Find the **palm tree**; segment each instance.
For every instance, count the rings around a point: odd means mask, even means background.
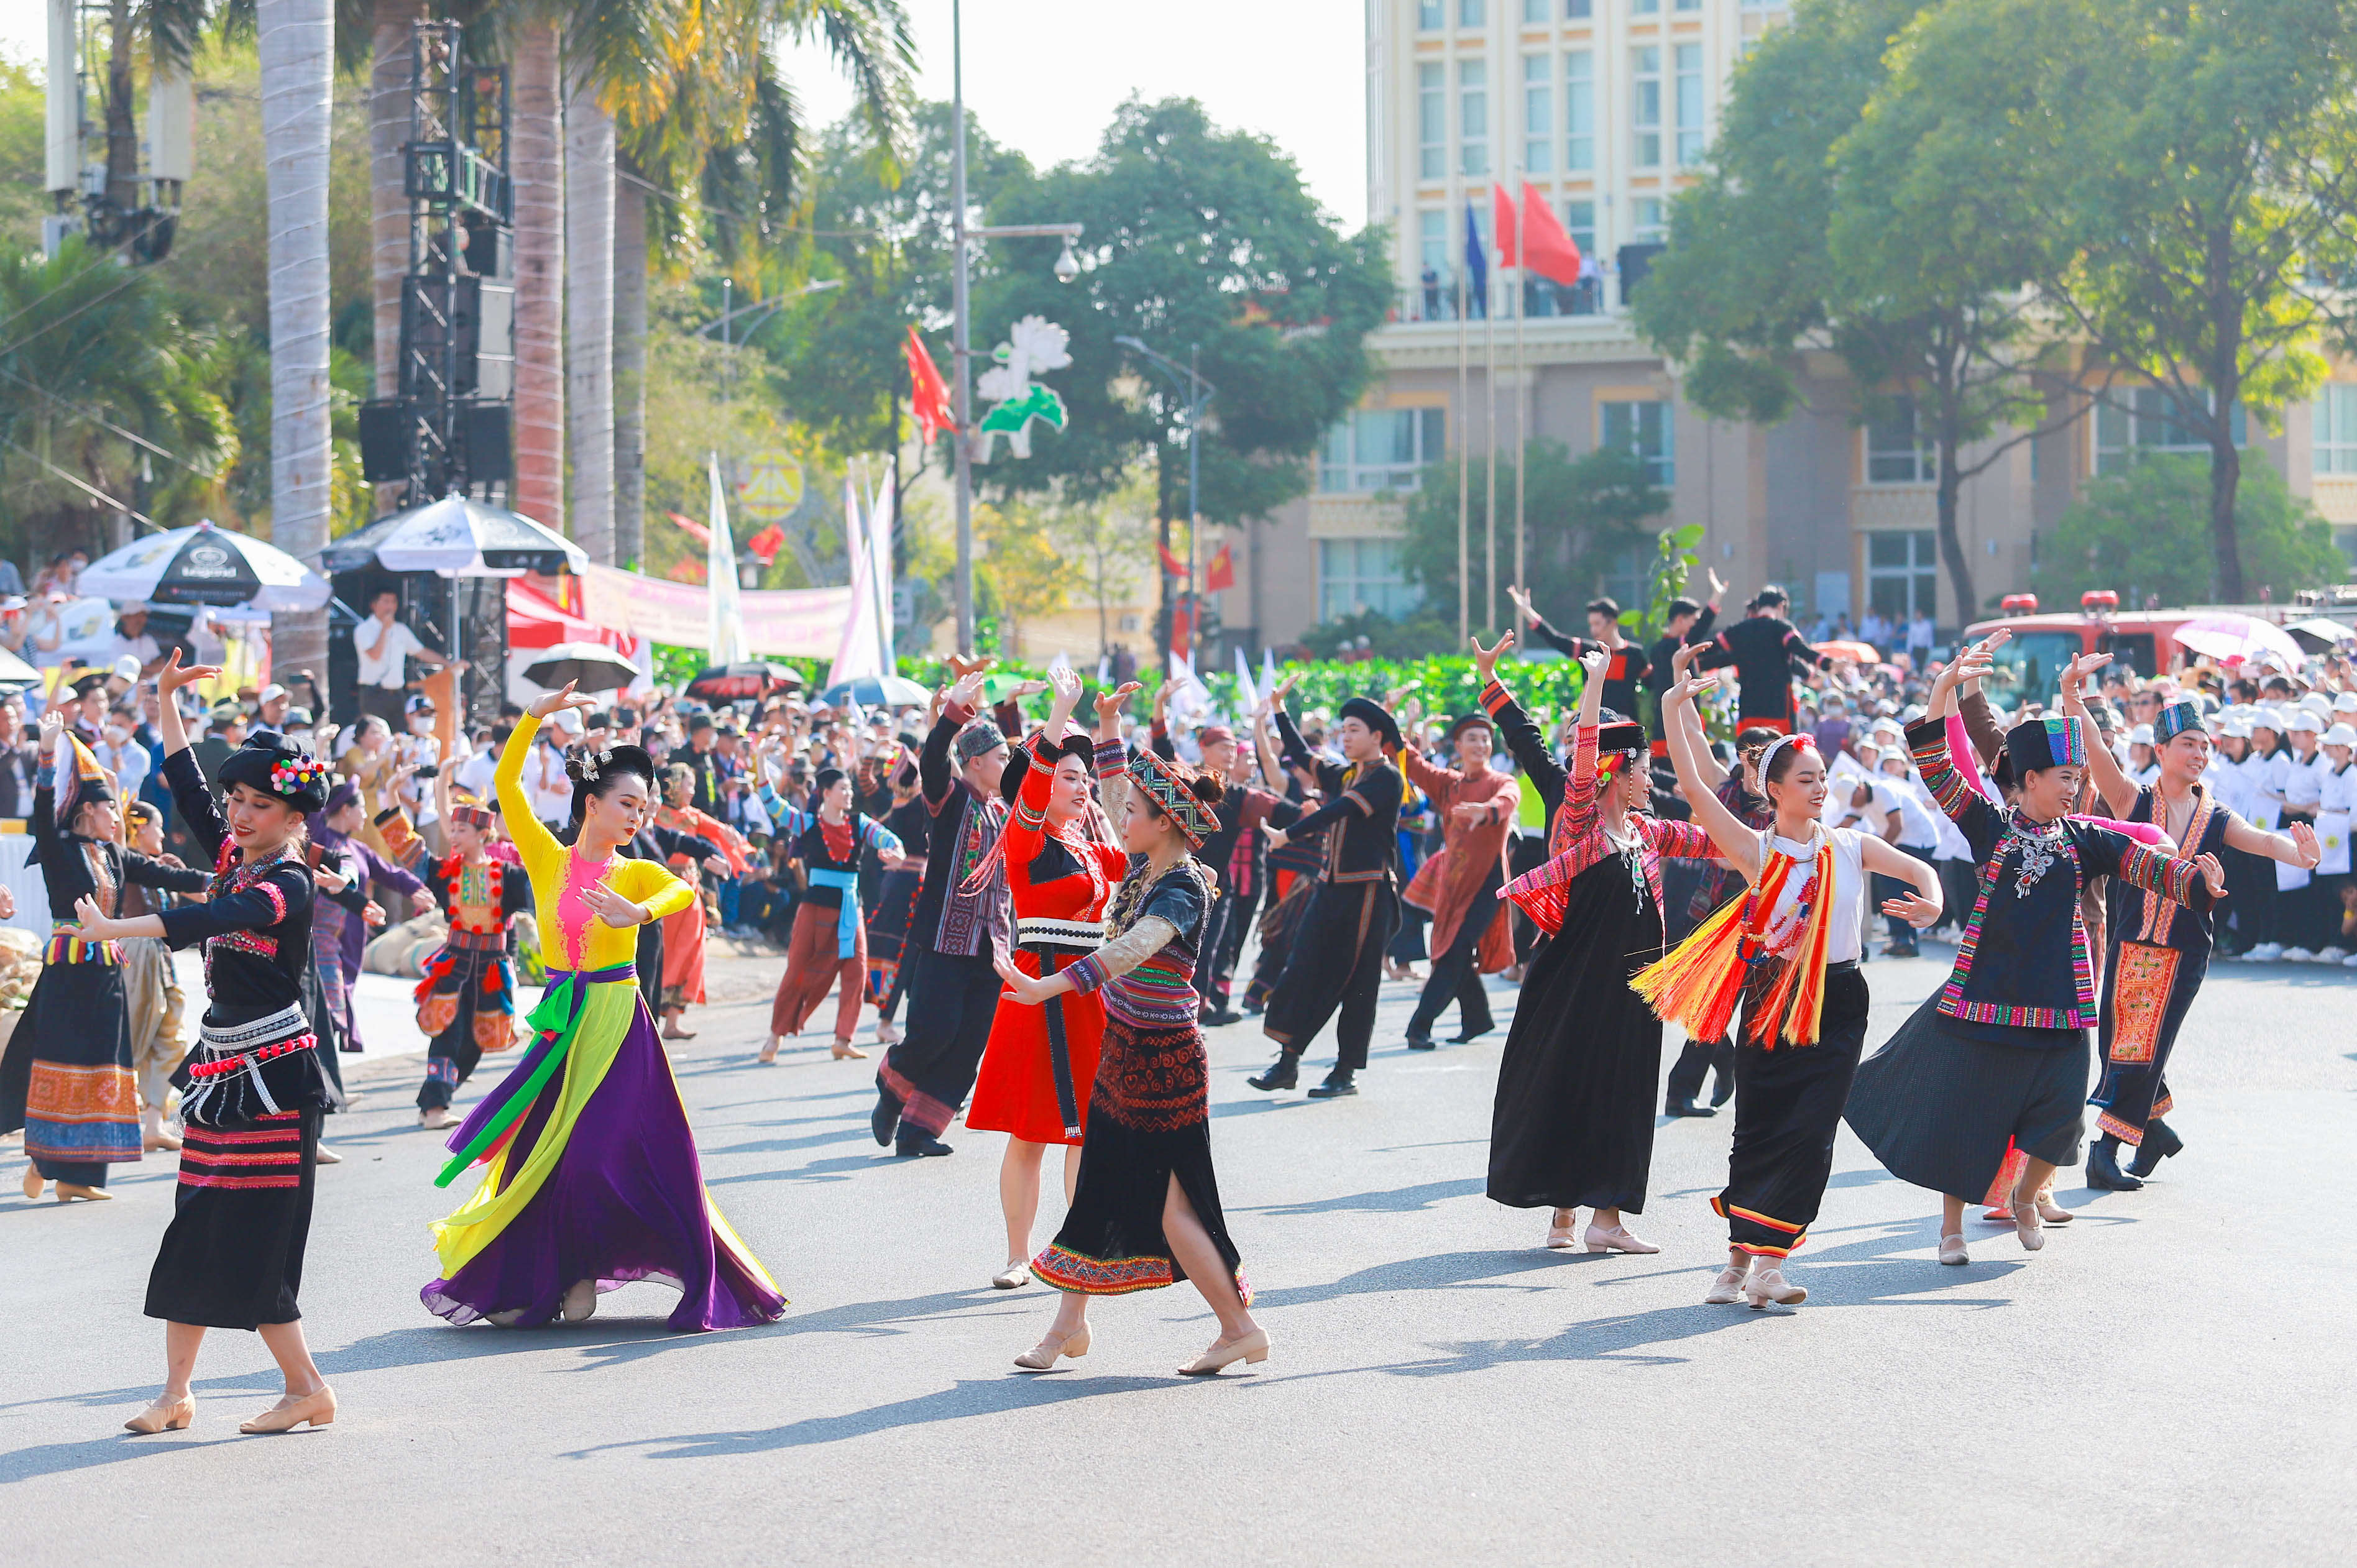
[[[537,16],[516,23],[511,38],[511,175],[513,191],[515,305],[514,481],[511,490],[517,510],[554,529],[565,529],[565,386],[562,364],[565,220],[562,107],[559,81],[559,28],[555,21]]]
[[[410,88],[414,25],[423,15],[422,0],[370,0],[368,25],[370,40],[371,212],[374,395],[381,398],[395,396],[398,387],[402,280],[410,262],[410,208],[405,188],[405,160],[403,149],[411,132]]]
[[[615,122],[599,100],[599,70],[587,39],[567,39],[565,167],[565,413],[572,479],[570,533],[594,562],[611,564],[615,553],[613,329],[615,288]]]
[[[280,548],[316,567],[328,535],[331,493],[328,209],[335,29],[333,0],[258,0],[256,10],[268,201],[267,258],[272,368],[272,539]],[[326,611],[274,618],[274,660],[281,666],[326,671]]]

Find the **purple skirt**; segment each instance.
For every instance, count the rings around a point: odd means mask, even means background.
[[[788,1305],[748,1255],[714,1227],[692,1133],[651,1016],[640,999],[614,1060],[576,1119],[570,1138],[541,1190],[489,1245],[447,1279],[436,1279],[420,1291],[427,1309],[458,1325],[506,1311],[520,1311],[519,1326],[554,1321],[565,1291],[577,1281],[594,1278],[601,1294],[634,1281],[659,1278],[682,1289],[683,1299],[667,1321],[674,1331],[707,1331],[774,1321]],[[523,1166],[562,1093],[562,1072],[546,1083],[519,1126],[501,1166],[502,1178]],[[511,1076],[527,1077],[543,1052],[536,1047]]]

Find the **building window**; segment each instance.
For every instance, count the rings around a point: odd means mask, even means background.
[[[1526,56],[1523,59],[1524,164],[1526,173],[1543,175],[1552,173],[1553,125],[1552,61],[1546,55]]]
[[[1664,401],[1639,402],[1607,402],[1600,404],[1602,446],[1628,450],[1643,462],[1652,483],[1665,489],[1674,483],[1674,432],[1670,403]]]
[[[1418,269],[1417,285],[1409,313],[1410,319],[1431,321],[1453,318],[1452,268],[1448,246],[1448,213],[1442,209],[1422,209],[1417,212]]]
[[[1680,166],[1693,166],[1702,162],[1705,148],[1702,49],[1699,44],[1680,44],[1674,48],[1674,102],[1676,134],[1676,161]]]
[[[1523,20],[1528,24],[1545,24],[1550,18],[1552,11],[1551,0],[1523,0]]]
[[[1699,11],[1702,7],[1701,0],[1674,0],[1674,10],[1684,12]]]
[[[1485,0],[1458,0],[1458,26],[1463,28],[1480,28],[1485,25]]]
[[[1662,95],[1661,52],[1659,47],[1644,46],[1631,50],[1632,81],[1631,127],[1633,134],[1632,163],[1639,167],[1657,166],[1661,162]]]
[[[1458,62],[1460,171],[1465,176],[1483,176],[1489,173],[1486,61],[1467,59]]]
[[[2313,473],[2357,475],[2357,383],[2330,383],[2319,389],[2313,413]]]
[[[1586,264],[1595,255],[1596,248],[1595,217],[1597,205],[1592,199],[1577,199],[1566,201],[1565,209],[1566,231],[1581,253],[1584,273],[1587,270]]]
[[[2137,456],[2161,453],[2208,455],[2208,444],[2179,420],[2174,402],[2158,388],[2136,388],[2130,409],[2106,403],[2098,406],[2094,428],[2097,474],[2124,472]],[[2230,438],[2237,447],[2246,445],[2245,410],[2238,404],[2230,412]]]
[[[1592,0],[1566,0],[1565,14],[1567,20],[1589,20],[1592,16]]]
[[[1318,618],[1321,622],[1333,622],[1369,610],[1398,619],[1415,607],[1422,596],[1418,588],[1407,580],[1403,565],[1401,542],[1395,539],[1358,538],[1318,540]]]
[[[1401,410],[1356,410],[1327,434],[1319,462],[1318,489],[1326,493],[1361,493],[1415,489],[1421,468],[1443,456],[1446,412],[1437,408]]]
[[[1445,21],[1444,0],[1418,0],[1416,27],[1421,31],[1437,31],[1443,27]]]
[[[1893,400],[1878,417],[1869,420],[1865,429],[1867,481],[1870,484],[1929,484],[1937,479],[1937,454],[1911,397]]]
[[[1660,0],[1631,0],[1630,10],[1632,15],[1657,15],[1660,10]]]
[[[1918,615],[1937,618],[1937,537],[1932,531],[1874,532],[1867,534],[1867,607],[1896,627],[1903,628]]]
[[[1640,198],[1631,202],[1633,217],[1631,242],[1639,244],[1658,244],[1665,242],[1665,230],[1663,201],[1656,198]]]
[[[1426,62],[1417,67],[1419,156],[1418,171],[1420,179],[1436,180],[1446,177],[1446,113],[1443,67],[1436,62]]]
[[[1595,166],[1594,111],[1595,107],[1592,55],[1587,49],[1566,52],[1565,113],[1566,138],[1566,171],[1575,173],[1592,170]]]

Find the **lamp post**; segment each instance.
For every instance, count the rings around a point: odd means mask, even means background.
[[[1196,610],[1190,617],[1188,653],[1190,667],[1200,664],[1201,594],[1199,589],[1200,490],[1200,418],[1202,408],[1216,392],[1216,387],[1201,379],[1197,369],[1200,344],[1190,341],[1189,361],[1183,367],[1135,337],[1116,336],[1115,342],[1141,355],[1186,392],[1188,411],[1189,536],[1188,591],[1194,595]]]
[[[952,95],[953,146],[952,170],[953,326],[954,508],[956,540],[957,643],[961,654],[973,655],[974,630],[973,567],[970,379],[969,242],[982,238],[1060,237],[1065,242],[1052,271],[1060,282],[1070,283],[1081,269],[1071,243],[1083,231],[1081,223],[1060,223],[996,226],[968,226],[967,216],[965,129],[963,102],[962,52],[962,3],[952,0]]]

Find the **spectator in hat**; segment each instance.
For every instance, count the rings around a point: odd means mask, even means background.
[[[195,759],[209,783],[216,781],[219,769],[243,743],[246,728],[242,708],[232,700],[224,699],[213,706],[209,714],[209,727],[204,737],[195,742],[191,748]]]
[[[145,603],[137,600],[124,602],[118,611],[113,635],[104,657],[110,665],[128,657],[135,660],[138,667],[135,679],[151,678],[165,661],[165,655],[156,639],[146,629],[150,613]]]
[[[110,703],[106,673],[90,671],[78,676],[71,682],[71,696],[60,709],[65,720],[85,745],[95,746],[99,739]]]
[[[255,701],[254,724],[258,727],[284,733],[286,726],[286,714],[293,703],[287,688],[282,684],[274,682],[264,687],[257,694]]]
[[[20,699],[12,693],[0,697],[0,819],[21,821],[30,817],[33,795],[40,765],[38,744],[26,730],[24,709]]]
[[[0,596],[0,648],[21,658],[25,657],[28,625],[27,615],[27,601],[19,593]]]

